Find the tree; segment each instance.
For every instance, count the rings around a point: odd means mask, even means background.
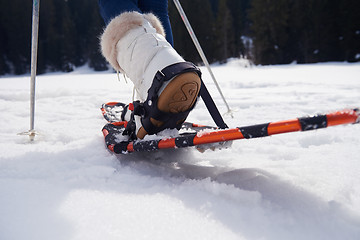
[[[234,41],[234,34],[233,23],[231,13],[227,5],[227,0],[220,0],[218,3],[217,13],[215,27],[215,36],[216,46],[215,48],[217,53],[216,56],[219,62],[226,62],[227,58],[234,56],[235,52]]]
[[[9,64],[7,58],[7,50],[6,52],[7,46],[7,36],[6,27],[4,26],[6,21],[6,16],[4,12],[5,7],[4,5],[5,1],[0,1],[0,47],[0,75],[3,75],[9,72],[10,71],[9,66]]]
[[[69,72],[74,70],[78,58],[77,49],[78,34],[74,21],[73,22],[71,11],[69,7],[68,1],[64,1],[66,2],[60,7],[62,11],[58,11],[62,15],[57,17],[60,19],[59,24],[60,25],[59,30],[59,41],[60,53],[59,64],[58,66],[61,71]]]
[[[2,58],[5,63],[4,67],[1,67],[5,70],[8,70],[14,73],[18,74],[22,74],[26,72],[29,68],[30,62],[30,47],[31,17],[31,13],[32,5],[30,1],[12,0],[14,1],[1,1],[0,5],[1,17],[1,43],[2,47],[0,48],[2,52],[1,51]]]
[[[103,22],[99,14],[99,12],[97,8],[92,8],[92,14],[93,18],[91,18],[90,28],[88,28],[87,34],[89,37],[89,43],[87,44],[87,48],[86,52],[88,52],[89,66],[95,70],[98,71],[106,70],[108,68],[106,62],[104,58],[101,54],[99,46],[99,39],[95,36],[99,36],[102,31],[104,23]]]
[[[288,22],[289,18],[289,0],[278,0],[275,5],[274,2],[269,0],[253,0],[251,3],[251,7],[249,11],[249,17],[251,21],[251,28],[255,49],[255,62],[263,64],[288,63],[290,61],[286,51],[289,38],[288,32],[289,24]]]
[[[247,36],[249,36],[249,22],[247,14],[247,11],[249,7],[249,0],[227,0],[227,4],[231,14],[232,18],[232,29],[234,45],[234,52],[231,56],[237,57],[242,56],[246,56],[250,57],[251,53],[249,53],[250,49],[246,49],[246,46],[244,45],[243,38]]]
[[[305,63],[329,61],[360,61],[360,4],[360,0],[279,0],[275,2],[268,0],[182,0],[181,2],[209,62],[224,61],[228,58],[246,54],[254,57],[254,62],[260,64],[271,64],[288,63],[295,60],[300,63]],[[38,58],[38,73],[49,71],[71,71],[76,67],[88,63],[90,67],[96,70],[102,70],[107,68],[107,64],[99,51],[99,42],[98,37],[101,33],[104,26],[98,10],[97,0],[47,0],[41,2],[40,15]],[[14,0],[10,1],[0,0],[0,75],[8,73],[22,74],[30,71],[31,35],[32,1]],[[173,31],[175,48],[186,60],[198,63],[202,62],[196,49],[172,1],[170,1],[169,8]],[[253,48],[249,54],[242,41],[243,36],[251,38]]]
[[[356,0],[343,0],[339,2],[339,6],[338,11],[339,15],[337,21],[340,35],[339,40],[340,40],[341,58],[344,60],[352,62],[360,61],[360,16],[359,12],[360,6],[360,1]]]
[[[211,10],[211,6],[208,0],[187,0],[181,2],[182,6],[184,9],[198,39],[207,57],[210,62],[214,61],[215,58],[214,53],[214,20],[213,15]],[[178,13],[174,4],[169,4],[169,12],[173,31],[175,48],[186,60],[191,61],[198,63],[202,61]]]

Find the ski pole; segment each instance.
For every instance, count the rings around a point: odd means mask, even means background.
[[[30,125],[29,136],[31,141],[33,141],[35,137],[35,128],[34,130],[35,122],[35,92],[36,78],[37,62],[38,40],[39,18],[39,10],[40,0],[34,0],[33,3],[33,7],[32,28],[32,39],[31,60],[31,82],[30,103]]]
[[[39,8],[40,0],[34,0],[33,3],[33,9],[32,30],[32,40],[31,61],[31,86],[30,107],[30,128],[29,132],[30,140],[33,141],[35,136],[35,131],[34,127],[35,123],[35,92],[36,78],[37,62],[38,40],[39,18]]]
[[[216,79],[210,67],[210,65],[205,55],[197,38],[183,9],[179,1],[180,0],[173,0],[174,3],[188,31],[197,50],[201,58],[208,70],[215,84],[215,85],[219,92],[227,108],[229,114],[233,117],[232,112],[224,96]]]
[[[37,60],[38,40],[39,18],[39,12],[40,0],[33,0],[32,19],[32,29],[31,52],[31,71],[30,94],[30,128],[28,132],[19,133],[19,135],[28,135],[30,140],[30,141],[34,141],[35,135],[37,134],[34,128],[35,124],[35,92],[36,78]]]

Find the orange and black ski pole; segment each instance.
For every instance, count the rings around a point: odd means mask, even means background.
[[[140,140],[118,144],[107,144],[109,149],[117,153],[140,151],[149,151],[168,148],[180,148],[212,143],[230,141],[240,139],[247,139],[263,137],[279,134],[293,132],[314,130],[339,125],[360,123],[360,113],[359,109],[347,109],[345,110],[309,117],[305,117],[288,120],[255,125],[222,130],[204,131],[179,136],[179,137],[156,140]],[[103,132],[105,137],[109,133],[109,129],[104,128]]]

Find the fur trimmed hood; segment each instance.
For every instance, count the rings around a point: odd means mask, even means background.
[[[165,37],[165,32],[163,27],[159,19],[155,15],[151,13],[147,14],[143,14],[133,11],[135,12],[127,12],[123,13],[111,20],[112,21],[108,24],[100,38],[101,50],[103,55],[106,59],[112,66],[114,69],[123,72],[117,61],[117,54],[116,45],[120,39],[126,35],[126,33],[132,29],[139,27],[143,25],[144,18],[155,28],[157,32]]]

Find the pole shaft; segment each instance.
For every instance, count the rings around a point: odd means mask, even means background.
[[[228,112],[231,112],[230,108],[222,92],[210,67],[210,65],[204,53],[198,40],[184,11],[179,1],[177,0],[173,0],[176,7],[192,39],[199,54],[201,58],[208,70],[223,100],[227,108]]]
[[[30,94],[30,132],[34,131],[35,109],[35,92],[36,78],[37,60],[38,40],[39,18],[39,10],[40,0],[33,0],[33,6],[32,27],[32,33],[31,54],[31,73]]]

